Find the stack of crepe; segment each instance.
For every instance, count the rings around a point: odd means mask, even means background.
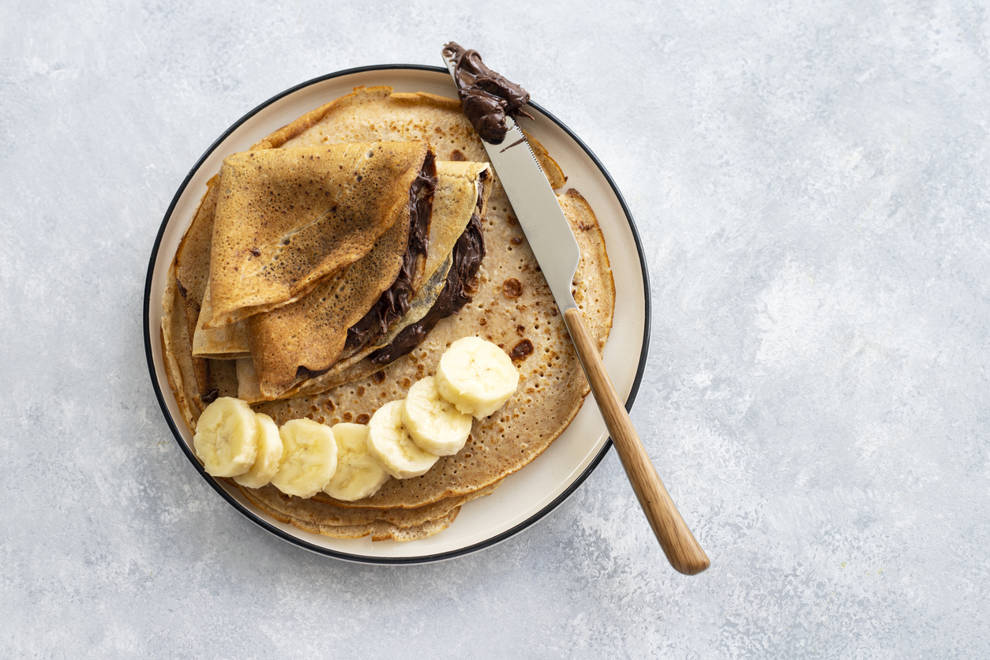
[[[242,154],[231,156],[212,180],[174,260],[165,301],[162,335],[170,384],[190,429],[207,403],[217,396],[240,396],[281,423],[300,416],[331,424],[343,421],[365,422],[380,405],[403,396],[414,381],[435,371],[440,354],[454,339],[475,334],[501,345],[512,357],[521,375],[519,392],[494,416],[475,422],[467,445],[459,454],[441,458],[425,476],[388,482],[372,498],[342,503],[321,494],[308,501],[284,495],[272,487],[241,490],[250,503],[275,518],[326,536],[408,540],[434,534],[449,525],[465,502],[491,492],[501,479],[535,459],[571,423],[589,389],[550,292],[475,133],[456,100],[422,93],[404,94],[380,87],[360,88],[297,119]],[[605,245],[593,211],[576,190],[557,195],[582,250],[573,293],[592,332],[603,346],[611,325],[614,291]],[[563,172],[535,140],[530,140],[554,189],[566,183]]]
[[[433,309],[450,274],[455,246],[472,221],[479,224],[491,184],[487,164],[467,162],[436,162],[426,142],[371,142],[281,149],[258,149],[230,156],[224,161],[219,177],[209,255],[209,272],[193,333],[194,358],[236,361],[239,397],[253,403],[282,398],[299,389],[326,390],[343,369],[378,351],[398,355],[412,348],[410,341],[398,347],[393,339]]]

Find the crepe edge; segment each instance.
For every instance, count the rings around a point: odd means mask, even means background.
[[[253,496],[242,486],[237,486],[253,506],[282,523],[289,524],[304,531],[332,538],[359,538],[370,535],[373,541],[393,540],[399,542],[404,542],[426,538],[446,529],[455,519],[465,504],[491,494],[499,486],[498,482],[463,496],[464,500],[457,504],[449,511],[437,517],[406,526],[390,521],[378,519],[369,523],[344,525],[322,524],[297,518],[286,512],[272,508],[263,501]],[[332,504],[338,504],[337,500],[332,500]]]

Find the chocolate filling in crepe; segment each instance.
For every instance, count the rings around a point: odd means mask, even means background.
[[[456,312],[465,301],[464,284],[476,274],[483,251],[478,227],[492,182],[487,164],[442,161],[438,165],[432,217],[427,227],[412,219],[401,267],[388,289],[375,288],[380,298],[353,296],[347,302],[360,301],[341,310],[340,292],[362,285],[362,271],[381,273],[376,254],[388,249],[391,229],[367,256],[339,276],[346,281],[323,284],[297,302],[265,314],[248,319],[252,358],[238,360],[238,396],[250,402],[283,398],[301,391],[319,391],[330,387],[367,356],[387,347],[386,353],[398,357],[414,347],[440,318]],[[273,354],[283,360],[282,379],[289,378],[291,365],[296,364],[291,382],[273,380],[271,374],[280,372],[272,360]],[[418,324],[419,331],[407,332],[398,345],[390,346],[408,326]],[[329,356],[326,368],[314,366],[314,356]],[[348,344],[341,348],[342,330],[346,328]],[[360,309],[371,310],[354,321]],[[419,195],[411,205],[424,203]],[[380,355],[376,364],[385,363]]]
[[[444,287],[436,301],[426,314],[419,320],[407,326],[397,333],[388,345],[370,354],[369,360],[376,365],[384,365],[406,354],[422,342],[426,336],[440,320],[455,313],[471,300],[468,288],[475,278],[485,253],[481,222],[483,200],[479,193],[478,204],[470,219],[467,227],[455,245],[452,255],[452,263],[448,271]]]
[[[346,347],[353,350],[365,345],[378,335],[384,334],[392,322],[404,315],[408,308],[415,290],[417,274],[425,263],[432,202],[436,184],[436,178],[430,178],[428,184],[423,176],[417,179],[418,188],[410,189],[410,209],[416,211],[412,215],[407,248],[398,275],[393,283],[381,296],[368,313],[348,329]]]
[[[261,393],[264,398],[278,396],[299,381],[326,370],[336,362],[345,346],[349,328],[380,308],[387,314],[391,309],[381,301],[406,302],[421,276],[425,260],[432,202],[436,184],[435,164],[431,154],[427,154],[421,170],[408,188],[404,217],[385,232],[366,255],[337,274],[327,278],[299,300],[271,311],[250,317],[247,322],[249,343]]]

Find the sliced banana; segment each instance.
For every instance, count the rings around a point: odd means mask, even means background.
[[[433,377],[426,377],[416,382],[409,390],[403,404],[402,413],[402,423],[417,446],[426,451],[441,456],[456,454],[465,444],[470,434],[473,420],[471,415],[462,413],[452,404],[440,396]]]
[[[258,430],[255,414],[247,403],[239,399],[228,397],[221,397],[212,402],[203,412],[198,420],[193,440],[195,452],[202,462],[207,473],[219,477],[232,477],[246,473],[251,469],[257,454],[257,442],[256,438]]]
[[[375,457],[369,453],[368,442],[368,426],[363,424],[339,423],[332,427],[338,450],[338,463],[336,472],[324,489],[325,493],[336,499],[344,501],[355,501],[375,494],[390,476]]]
[[[332,431],[330,427],[309,419],[303,418],[289,421],[281,427],[280,434],[283,445],[283,455],[281,463],[271,483],[284,493],[303,498],[311,497],[324,488],[335,473],[337,465],[337,445]]]
[[[403,401],[397,400],[385,404],[374,413],[369,423],[369,433],[368,444],[370,452],[378,459],[390,475],[399,479],[417,477],[427,472],[438,459],[437,455],[425,451],[416,445],[402,424],[402,413]]]
[[[261,488],[269,483],[278,470],[283,452],[283,445],[278,427],[271,417],[262,413],[255,413],[256,423],[258,428],[257,437],[257,455],[253,465],[248,472],[234,477],[234,481],[243,486],[253,488]]]
[[[519,374],[508,355],[494,343],[472,336],[456,340],[441,356],[435,377],[437,389],[442,397],[453,404],[461,412],[481,419],[493,413],[509,399],[518,387]]]

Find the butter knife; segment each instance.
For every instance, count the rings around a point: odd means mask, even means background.
[[[506,117],[508,131],[500,144],[492,144],[482,139],[482,143],[499,178],[562,315],[598,405],[632,487],[657,539],[672,566],[681,573],[692,575],[705,570],[711,563],[680,514],[650,460],[602,362],[596,341],[588,331],[573,297],[571,287],[580,257],[579,247],[568,222],[523,132],[511,117]],[[445,56],[444,60],[457,86],[454,58]]]

